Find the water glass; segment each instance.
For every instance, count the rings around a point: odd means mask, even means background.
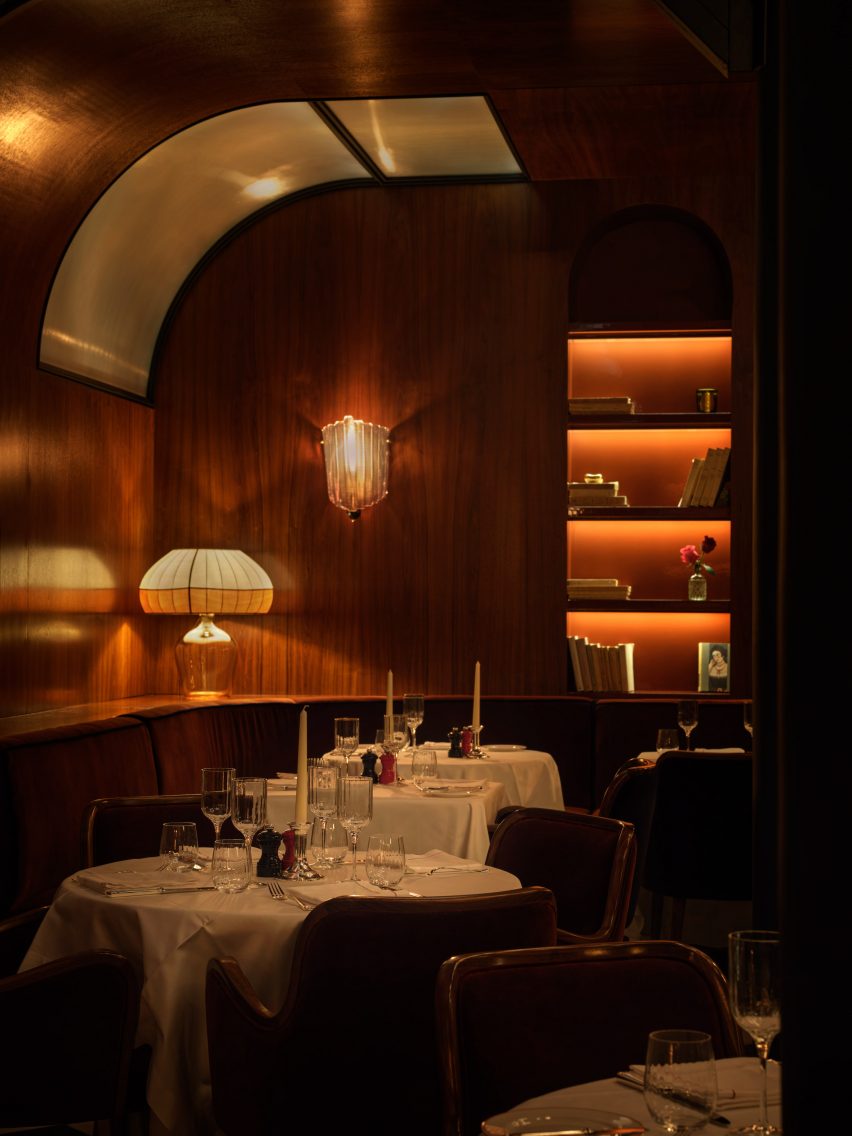
[[[645,1102],[654,1120],[668,1136],[683,1136],[706,1124],[716,1105],[717,1083],[712,1040],[708,1033],[691,1030],[662,1030],[652,1032],[648,1038],[644,1079]]]
[[[316,818],[312,824],[309,847],[309,859],[320,867],[329,869],[339,867],[344,863],[349,847],[349,834],[340,821],[334,816],[326,818]],[[324,830],[325,836],[323,841],[323,819],[325,819]]]
[[[432,749],[422,749],[415,751],[412,760],[412,776],[415,786],[421,790],[427,788],[436,782],[438,774],[437,755]]]
[[[218,839],[214,842],[213,851],[211,877],[213,886],[218,890],[226,892],[241,892],[249,886],[250,874],[246,854],[245,842],[239,839]]]
[[[671,750],[678,750],[680,743],[680,737],[677,729],[665,728],[657,730],[656,741],[656,750],[657,754]]]
[[[405,855],[403,838],[395,834],[371,834],[368,839],[366,858],[366,872],[368,881],[374,885],[391,890],[399,886],[405,873]]]
[[[162,827],[160,846],[161,865],[164,870],[178,872],[191,871],[198,862],[198,840],[196,824],[192,822],[165,822]]]

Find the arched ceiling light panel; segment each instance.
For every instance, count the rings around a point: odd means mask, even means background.
[[[522,179],[524,175],[484,96],[444,98],[267,103],[231,111],[191,126],[156,146],[121,175],[95,204],[71,240],[55,278],[47,304],[40,345],[40,367],[141,400],[148,399],[150,372],[159,332],[177,294],[204,256],[233,228],[273,202],[320,187],[413,178]]]

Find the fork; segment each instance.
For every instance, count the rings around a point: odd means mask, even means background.
[[[267,883],[268,889],[271,896],[274,900],[289,901],[295,903],[302,911],[310,911],[310,905],[292,893],[285,892],[278,880],[270,879]]]

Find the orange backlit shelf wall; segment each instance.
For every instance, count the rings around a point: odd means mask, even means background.
[[[606,481],[617,481],[630,507],[569,509],[567,525],[567,577],[614,578],[632,587],[629,601],[568,601],[566,633],[602,643],[635,642],[634,671],[636,693],[698,690],[698,642],[732,642],[731,517],[729,506],[678,508],[692,458],[703,458],[710,447],[730,447],[733,455],[731,400],[731,329],[717,326],[657,329],[602,327],[572,328],[568,340],[568,397],[631,396],[637,412],[619,417],[568,414],[568,481],[581,482],[587,473],[600,473]],[[699,544],[705,535],[713,536],[718,546],[707,560],[717,573],[709,578],[709,601],[699,604],[687,600],[688,568],[680,562],[679,549],[685,544]],[[718,393],[715,413],[699,413],[695,390],[712,386]],[[731,657],[732,691],[737,660]]]

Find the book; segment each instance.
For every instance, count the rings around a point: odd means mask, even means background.
[[[684,486],[681,497],[678,503],[678,507],[686,507],[690,505],[693,490],[704,462],[704,458],[692,458],[691,465]]]
[[[619,689],[625,692],[634,692],[635,688],[634,673],[634,652],[635,644],[631,642],[617,644],[619,668]]]
[[[592,415],[597,414],[604,415],[608,414],[617,415],[626,415],[635,413],[635,407],[632,402],[628,405],[621,404],[608,406],[589,403],[581,404],[573,404],[569,399],[569,412],[573,415]]]
[[[592,599],[615,600],[625,600],[630,598],[632,585],[611,585],[602,587],[569,587],[567,591],[568,599]]]
[[[588,494],[582,494],[578,492],[570,494],[568,503],[570,507],[598,507],[602,508],[613,507],[624,507],[629,505],[626,495],[607,496],[603,494],[598,495]]]
[[[568,400],[569,405],[619,406],[632,405],[633,401],[632,396],[570,396]]]
[[[711,447],[707,451],[703,460],[702,465],[693,487],[689,502],[690,507],[699,505],[710,470],[712,461],[716,452],[716,447]]]
[[[574,684],[574,689],[579,692],[583,689],[578,655],[577,636],[568,635],[567,642],[572,675]]]
[[[569,495],[574,492],[597,494],[604,495],[614,495],[619,493],[619,481],[591,482],[575,482],[569,481],[567,484]]]
[[[616,585],[620,584],[618,578],[567,578],[567,584],[569,588],[573,587],[594,586],[592,587]]]
[[[705,479],[700,499],[696,504],[708,507],[715,506],[723,481],[727,475],[730,459],[730,447],[725,447],[716,449],[710,462],[710,467]]]

